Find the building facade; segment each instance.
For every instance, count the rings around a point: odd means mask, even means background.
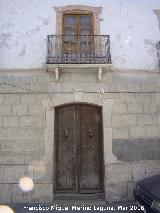
[[[104,196],[107,202],[133,200],[132,192],[136,182],[141,179],[160,172],[160,102],[159,51],[160,31],[159,27],[160,5],[159,0],[147,1],[116,0],[108,1],[100,0],[94,1],[62,0],[58,2],[49,0],[41,1],[24,1],[16,0],[0,2],[0,26],[1,30],[0,37],[0,203],[51,202],[59,196],[74,196],[78,199],[82,196]]]

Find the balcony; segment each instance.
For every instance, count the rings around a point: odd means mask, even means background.
[[[49,64],[111,64],[110,43],[110,36],[108,35],[77,35],[79,36],[73,35],[48,35],[47,40],[47,56],[46,63]]]
[[[98,81],[101,81],[103,72],[110,71],[111,65],[110,42],[110,35],[48,35],[47,38],[47,59],[46,57],[47,71],[56,76],[55,77],[56,81],[59,81],[60,77],[60,72],[76,72],[85,68],[85,72],[95,73],[96,71]]]

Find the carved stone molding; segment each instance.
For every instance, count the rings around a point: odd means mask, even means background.
[[[160,16],[160,10],[153,10],[157,16]]]
[[[52,7],[55,9],[56,13],[68,11],[77,10],[82,10],[92,12],[98,15],[100,15],[102,12],[102,7],[93,7],[86,5],[67,5],[69,6],[56,7]]]
[[[59,68],[57,67],[49,67],[48,65],[47,70],[51,75],[51,80],[53,75],[55,76],[55,80],[58,81],[59,81],[60,77]]]

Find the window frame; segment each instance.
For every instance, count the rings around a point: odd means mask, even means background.
[[[76,23],[77,21],[76,26],[76,31],[79,32],[75,35],[80,35],[79,28],[80,30],[80,27],[79,18],[77,18],[78,16],[83,15],[89,15],[91,18],[91,35],[95,34],[93,33],[94,31],[94,25],[93,14],[92,12],[88,12],[84,13],[84,11],[72,12],[74,11],[70,11],[66,13],[66,12],[63,13],[62,22],[62,35],[66,35],[64,33],[64,16],[67,15],[71,15],[75,16],[73,15],[77,16],[76,19]]]

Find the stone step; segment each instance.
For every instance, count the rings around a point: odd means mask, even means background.
[[[93,202],[98,201],[105,201],[105,198],[104,193],[97,193],[93,194],[58,194],[54,195],[54,199],[55,201],[59,200],[63,200],[67,201],[65,200],[76,201],[85,201],[89,202],[89,201]]]
[[[97,206],[102,206],[106,205],[106,201],[104,200],[100,200],[100,199],[98,200],[57,200],[53,201],[52,205],[57,205],[64,206],[62,205],[73,206],[73,205],[80,206],[84,206],[82,205],[88,206],[92,206],[96,205]]]

